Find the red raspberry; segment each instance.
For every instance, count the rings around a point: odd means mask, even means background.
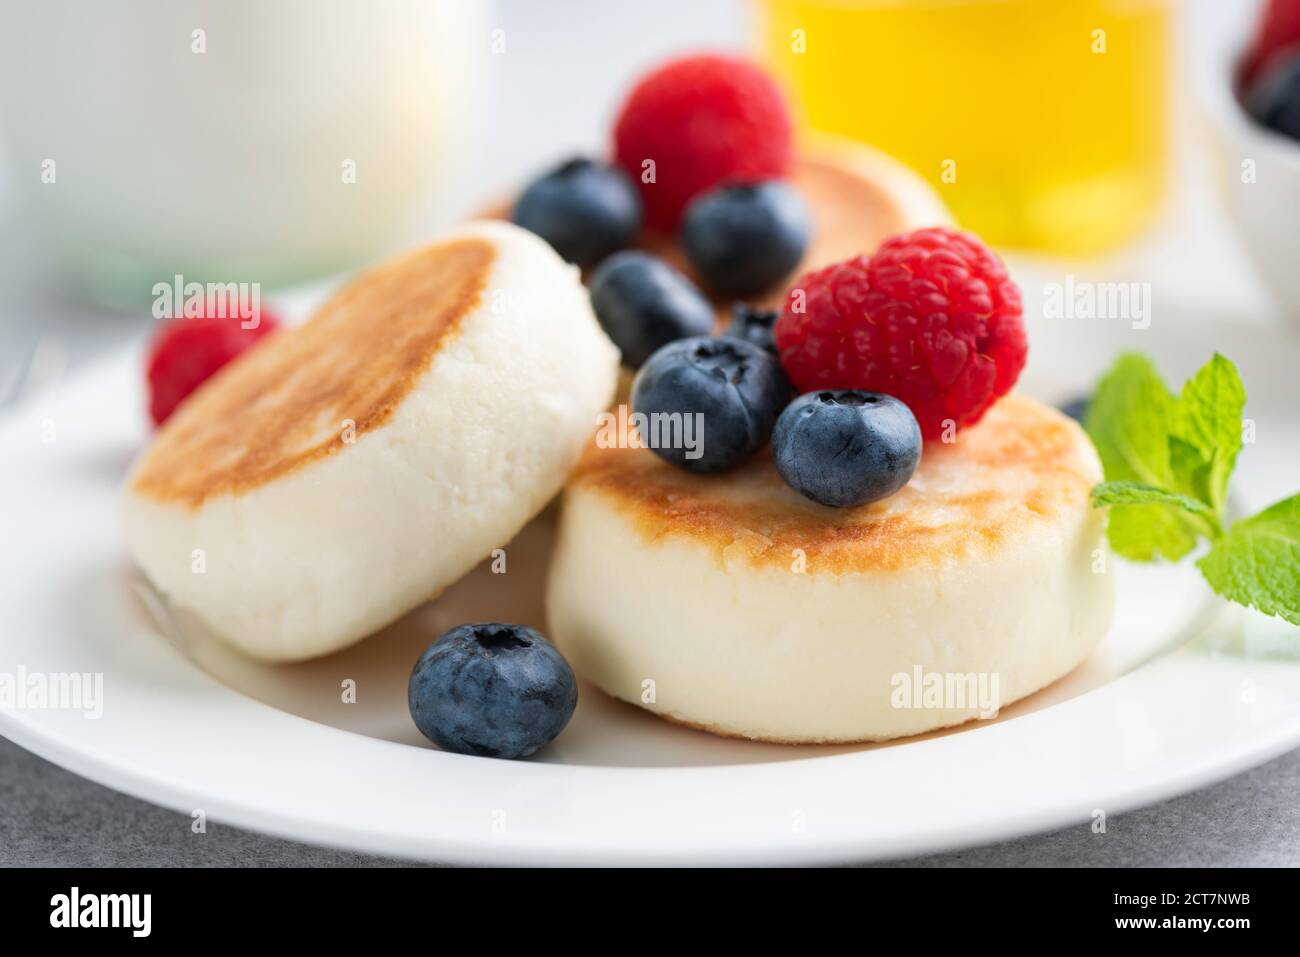
[[[976,423],[995,400],[1011,389],[1025,364],[1027,349],[1020,294],[999,259],[972,236],[945,228],[929,228],[889,238],[872,257],[861,256],[809,273],[794,284],[774,331],[783,366],[800,392],[829,388],[852,388],[885,393],[899,398],[911,408],[926,438],[940,437],[949,418],[959,427]]]
[[[219,369],[262,338],[279,327],[279,323],[266,311],[261,311],[259,323],[254,327],[243,329],[239,318],[182,318],[169,321],[160,328],[152,343],[147,364],[147,377],[150,389],[150,414],[155,425],[161,425],[183,400]]]
[[[747,60],[717,55],[697,55],[671,61],[644,76],[632,90],[619,113],[614,132],[615,160],[632,178],[641,192],[647,225],[667,232],[675,228],[687,203],[699,194],[726,181],[744,182],[785,176],[791,165],[793,152],[791,115],[784,96],[772,78]],[[655,182],[643,182],[643,162],[654,160]]]
[[[1255,79],[1263,75],[1269,65],[1277,62],[1288,53],[1296,52],[1293,48],[1300,46],[1300,0],[1269,0],[1259,19],[1254,36],[1242,63],[1241,82],[1243,88],[1249,87]]]

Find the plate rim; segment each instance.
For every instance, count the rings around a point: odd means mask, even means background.
[[[1050,831],[1071,824],[1085,825],[1087,811],[1075,800],[1066,797],[1039,809],[1030,821],[1012,812],[979,825],[952,825],[884,842],[874,835],[828,832],[820,837],[775,845],[729,843],[706,848],[691,845],[582,847],[556,844],[554,835],[523,842],[438,838],[425,848],[415,849],[388,843],[399,839],[361,827],[335,826],[324,834],[304,817],[272,812],[229,797],[202,793],[195,785],[177,785],[158,772],[130,766],[16,719],[15,713],[0,710],[0,735],[63,768],[102,785],[181,814],[202,806],[209,819],[250,831],[303,843],[407,861],[464,865],[663,866],[700,865],[729,866],[867,863],[957,850]],[[1300,697],[1291,706],[1291,723],[1268,726],[1270,731],[1231,751],[1205,754],[1092,796],[1112,816],[1213,784],[1300,746]],[[1098,697],[1147,680],[1167,657],[1149,661],[1120,678],[1061,703],[1002,724],[974,727],[956,735],[914,742],[908,748],[995,733],[1018,734],[1069,709],[1093,708]],[[737,785],[773,764],[662,768],[617,768],[502,761],[493,763],[544,775],[573,774],[592,777],[680,775],[736,778]],[[231,697],[329,735],[358,739],[370,746],[409,751],[407,746],[324,725],[246,698],[200,672]],[[783,768],[818,765],[818,770],[867,763],[878,750],[835,755],[818,755],[774,765]],[[431,751],[438,758],[481,765],[482,759]],[[1137,687],[1123,689],[1145,697]]]

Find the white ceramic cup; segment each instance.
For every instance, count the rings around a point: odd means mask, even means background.
[[[0,129],[21,211],[67,281],[101,301],[131,305],[148,298],[153,283],[178,273],[196,281],[252,281],[280,284],[353,266],[391,244],[415,214],[429,212],[459,150],[464,109],[489,40],[478,0],[168,0],[45,0],[7,7],[0,29]]]
[[[1261,126],[1250,117],[1237,99],[1234,82],[1237,66],[1246,48],[1256,10],[1255,4],[1225,4],[1216,0],[1199,5],[1202,62],[1197,69],[1199,98],[1218,156],[1221,182],[1229,212],[1244,245],[1264,281],[1270,287],[1295,331],[1300,331],[1300,268],[1295,251],[1300,244],[1300,142]]]

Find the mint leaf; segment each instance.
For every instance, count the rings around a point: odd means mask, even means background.
[[[1107,537],[1112,550],[1122,557],[1131,561],[1150,562],[1158,560],[1176,561],[1184,557],[1195,548],[1198,538],[1197,532],[1183,514],[1162,504],[1120,505],[1111,508],[1107,518]]]
[[[1168,438],[1173,431],[1177,415],[1176,400],[1166,387],[1153,364],[1140,354],[1124,353],[1102,379],[1089,403],[1084,425],[1097,449],[1107,480],[1140,482],[1159,487],[1168,487],[1173,481]]]
[[[1180,559],[1194,548],[1201,534],[1210,540],[1210,550],[1196,562],[1210,586],[1227,599],[1300,625],[1300,495],[1290,497],[1223,531],[1223,517],[1230,477],[1242,447],[1242,414],[1247,396],[1234,364],[1217,352],[1185,385],[1177,399],[1168,391],[1152,363],[1140,355],[1123,354],[1099,384],[1089,406],[1085,426],[1096,447],[1107,479],[1091,490],[1093,506],[1109,508],[1107,534],[1112,548],[1123,557],[1135,560]]]
[[[1103,377],[1090,401],[1084,425],[1097,449],[1108,482],[1139,483],[1147,487],[1174,490],[1175,484],[1169,439],[1179,419],[1177,400],[1168,390],[1151,361],[1138,354],[1127,353],[1120,356],[1110,371]],[[1203,523],[1198,523],[1180,509],[1171,509],[1166,501],[1114,505],[1108,517],[1107,535],[1112,548],[1122,557],[1135,561],[1178,560],[1194,549]]]
[[[1203,500],[1217,517],[1221,517],[1226,499],[1228,483],[1242,445],[1242,416],[1246,394],[1234,364],[1221,354],[1216,354],[1185,384],[1178,402],[1175,427],[1170,439],[1171,464],[1179,487]]]
[[[1200,515],[1210,515],[1209,507],[1198,499],[1142,483],[1125,481],[1102,482],[1091,489],[1092,504],[1096,507],[1120,505],[1164,504],[1181,508],[1193,514]]]
[[[1212,538],[1218,534],[1218,522],[1208,506],[1197,498],[1142,483],[1116,481],[1100,483],[1092,488],[1091,495],[1093,507],[1112,507],[1108,519],[1108,539],[1113,550],[1129,560],[1151,561],[1159,557],[1175,561],[1195,548],[1198,531]]]
[[[1266,614],[1279,616],[1293,624],[1300,625],[1300,494],[1276,503],[1254,516],[1236,522],[1197,563],[1207,581],[1216,592],[1234,602],[1253,607]]]

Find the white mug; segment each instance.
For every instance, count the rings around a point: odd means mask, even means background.
[[[489,40],[480,0],[96,0],[45,0],[7,7],[0,29],[0,135],[20,207],[66,281],[97,300],[125,306],[147,300],[154,283],[180,274],[188,281],[252,281],[281,284],[353,266],[391,245],[415,215],[428,214],[459,150],[465,108]]]

